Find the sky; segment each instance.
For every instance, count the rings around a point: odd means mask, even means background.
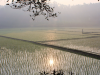
[[[98,0],[51,0],[51,2],[54,2],[55,1],[61,4],[68,5],[72,5],[70,6],[75,5],[81,4],[82,6],[85,2],[87,4],[94,3],[98,3]]]
[[[92,3],[98,3],[100,1],[96,0],[50,0],[50,2],[54,2],[54,1],[61,4],[68,5],[72,5],[70,6],[74,5],[81,4],[81,5],[85,3],[87,4]],[[4,6],[7,2],[6,1],[8,0],[0,0],[0,5]],[[9,0],[9,4],[11,1],[13,0]],[[16,1],[17,0],[15,0],[15,1]]]
[[[50,2],[55,8],[54,7],[54,12],[61,12],[61,13],[58,17],[54,18],[50,18],[49,21],[46,20],[44,16],[42,16],[42,15],[35,18],[35,21],[33,21],[31,17],[29,15],[33,13],[29,12],[25,12],[21,9],[13,9],[8,6],[4,5],[6,4],[6,0],[0,0],[0,28],[16,27],[27,27],[42,26],[58,26],[62,27],[60,26],[76,27],[88,27],[86,26],[93,27],[91,26],[96,27],[94,26],[100,27],[100,7],[99,9],[100,5],[100,0],[98,3],[98,0],[72,0],[74,1],[70,0],[51,0]]]

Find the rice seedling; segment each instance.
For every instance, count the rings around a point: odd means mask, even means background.
[[[100,62],[99,60],[83,56],[72,53],[66,52],[51,48],[41,46],[26,42],[24,42],[16,40],[9,39],[1,37],[0,38],[0,75],[40,75],[39,71],[40,72],[44,71],[50,74],[54,69],[57,71],[61,69],[62,69],[65,75],[70,75],[68,74],[72,73],[75,75],[99,75],[100,73]],[[23,29],[20,31],[17,29],[15,29],[15,32],[12,28],[11,33],[8,29],[9,32],[7,32],[2,30],[0,31],[0,35],[3,35],[17,38],[29,40],[34,41],[43,41],[40,43],[45,43],[49,44],[56,45],[64,47],[74,48],[76,49],[89,51],[96,52],[100,52],[99,40],[100,38],[87,38],[85,37],[100,36],[98,35],[91,35],[83,34],[80,32],[80,28],[79,30],[75,29],[74,30],[78,32],[72,32],[73,29],[68,29],[68,27],[66,31],[66,29],[56,29],[58,30],[52,29],[52,32],[51,29],[42,30],[40,29],[41,30],[34,29],[36,30],[30,29]],[[75,38],[86,38],[84,39],[79,39],[73,40]],[[64,40],[59,40],[58,42],[58,39],[62,39]],[[67,39],[71,39],[71,40],[67,40]]]

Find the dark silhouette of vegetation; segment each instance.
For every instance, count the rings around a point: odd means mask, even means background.
[[[46,2],[48,0],[40,0],[42,1],[36,0],[32,0],[34,1],[28,0],[23,1],[25,0],[16,0],[18,1],[14,3],[14,0],[12,0],[12,5],[8,4],[5,5],[9,5],[11,8],[16,9],[20,9],[25,7],[29,5],[29,8],[27,10],[23,10],[23,11],[27,11],[31,12],[29,11],[33,12],[33,14],[29,16],[32,17],[33,20],[35,20],[35,17],[41,15],[45,16],[45,19],[49,20],[49,17],[54,17],[54,18],[58,16],[59,13],[60,15],[60,12],[56,13],[54,13],[54,7],[50,7]],[[20,5],[17,5],[17,3],[20,3]],[[9,2],[9,1],[10,0],[6,1]],[[33,6],[32,7],[32,5],[33,5]],[[45,14],[45,12],[46,12],[46,13]]]
[[[57,26],[57,27],[63,27],[64,26],[64,27],[89,27],[90,26],[90,27],[99,27],[100,26],[99,24],[100,24],[100,21],[99,21],[100,20],[99,13],[100,13],[99,7],[100,7],[100,3],[98,2],[98,3],[90,3],[90,4],[87,4],[85,3],[82,5],[80,3],[79,5],[70,6],[70,5],[63,5],[63,4],[59,4],[56,2],[51,3],[49,6],[54,6],[55,8],[54,8],[54,12],[57,12],[58,13],[59,10],[62,14],[59,15],[59,17],[56,18],[52,18],[52,17],[51,18],[49,17],[49,20],[50,20],[49,22],[45,20],[46,15],[45,16],[43,15],[43,16],[39,16],[37,17],[36,15],[35,19],[37,19],[38,18],[38,20],[35,20],[34,25],[33,25],[33,22],[30,22],[30,20],[32,18],[34,19],[34,17],[33,17],[33,12],[31,12],[32,10],[31,9],[29,13],[27,12],[28,9],[26,9],[26,7],[25,8],[24,7],[20,9],[24,11],[24,8],[27,13],[25,13],[19,10],[17,10],[17,13],[16,10],[13,10],[11,8],[9,8],[10,6],[8,5],[8,6],[5,6],[5,8],[6,10],[3,10],[3,8],[0,10],[0,15],[1,15],[1,17],[4,17],[4,18],[0,19],[0,23],[1,23],[0,28],[11,28],[11,27],[19,27],[20,28],[20,27],[51,27],[51,26],[54,27]],[[27,13],[28,13],[29,15],[32,15],[30,19],[30,16],[28,17]],[[29,8],[30,5],[27,5],[28,8]],[[15,13],[15,14],[11,14],[11,13]],[[33,7],[32,5],[31,7]],[[41,15],[41,13],[39,15]],[[10,15],[12,15],[11,17]],[[22,21],[22,19],[24,20]],[[33,26],[31,26],[32,24]],[[36,12],[34,11],[34,12]],[[17,14],[15,15],[15,14]],[[23,17],[25,17],[23,18]],[[11,18],[9,19],[9,18]],[[25,21],[23,22],[23,21]],[[38,22],[38,21],[40,21]],[[50,22],[50,21],[52,21]],[[11,5],[12,5],[12,4]],[[14,6],[13,6],[14,7]],[[66,10],[65,10],[66,9]],[[31,13],[30,12],[31,12]],[[38,17],[39,17],[39,18]],[[55,19],[56,19],[56,20]]]
[[[72,75],[75,74],[71,71],[70,73],[69,71],[69,75]]]
[[[53,73],[47,73],[44,71],[45,72],[40,72],[39,71],[40,75],[46,75],[50,74],[55,75],[64,75],[64,74],[63,70],[56,71],[54,68]]]

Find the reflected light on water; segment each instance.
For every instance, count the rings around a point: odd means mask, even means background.
[[[50,59],[50,65],[54,65],[52,64],[54,63],[52,59]]]
[[[46,38],[49,40],[54,40],[56,37],[55,32],[49,31],[48,32],[46,35]]]
[[[74,72],[75,74],[76,75],[89,75],[87,74],[94,75],[99,75],[100,73],[100,61],[98,60],[87,57],[82,56],[61,51],[52,49],[53,48],[40,49],[39,51],[38,48],[35,52],[33,51],[34,52],[23,51],[25,50],[21,51],[19,50],[18,52],[14,52],[14,50],[8,49],[6,47],[2,47],[0,50],[0,60],[1,66],[0,64],[1,71],[1,75],[39,75],[39,72],[43,72],[44,71],[50,74],[55,69],[57,71],[61,70],[61,69],[63,70],[65,75],[69,75],[69,72]]]

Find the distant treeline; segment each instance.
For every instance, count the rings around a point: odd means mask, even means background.
[[[99,23],[100,25],[100,3],[95,3],[85,4],[85,3],[82,5],[77,5],[73,6],[67,5],[57,4],[59,3],[55,2],[52,4],[50,5],[55,7],[54,12],[61,12],[61,14],[56,18],[50,18],[50,20],[48,21],[45,20],[44,16],[35,17],[37,18],[35,19],[37,20],[33,21],[32,20],[29,16],[30,13],[29,12],[25,12],[21,10],[13,9],[9,8],[11,7],[5,6],[5,8],[0,8],[0,17],[3,17],[1,18],[0,19],[0,28],[4,27],[8,28],[6,27],[27,27],[46,26],[44,27],[48,26],[46,27],[52,26],[56,26],[61,27],[59,26],[76,27],[82,27],[91,26],[89,27],[94,26],[100,26]]]

